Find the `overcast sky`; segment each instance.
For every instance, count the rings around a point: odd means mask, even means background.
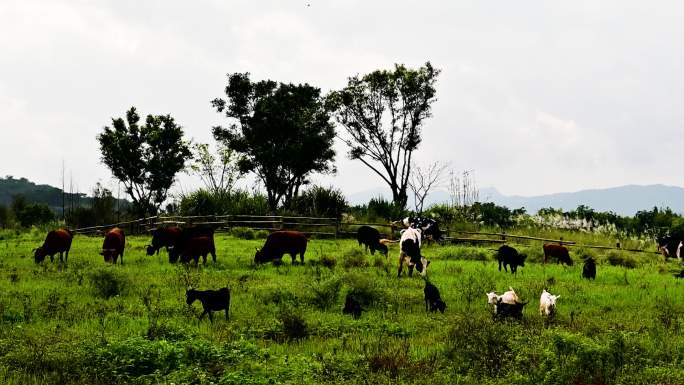
[[[62,159],[79,190],[88,192],[98,180],[113,187],[112,176],[101,162],[95,136],[115,117],[123,116],[129,106],[136,106],[141,114],[171,114],[185,128],[186,136],[200,142],[211,141],[211,126],[226,122],[210,107],[209,100],[222,96],[227,73],[250,71],[254,80],[269,78],[284,82],[308,82],[326,91],[343,87],[348,76],[392,67],[394,62],[418,67],[428,60],[442,70],[432,117],[424,126],[424,141],[417,153],[418,162],[445,161],[455,170],[473,169],[479,186],[494,186],[505,194],[531,195],[630,184],[684,185],[681,172],[684,112],[684,3],[680,1],[523,1],[481,0],[466,1],[246,0],[145,1],[137,0],[86,1],[82,0],[0,0],[0,175],[23,176],[40,183],[59,185]],[[360,163],[347,160],[344,148],[338,144],[338,173],[332,177],[316,177],[317,182],[339,186],[348,194],[382,186],[381,181]],[[189,191],[200,184],[194,177],[182,176],[178,187]]]

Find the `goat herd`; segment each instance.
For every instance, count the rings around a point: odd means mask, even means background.
[[[400,247],[397,276],[401,277],[404,265],[408,265],[408,276],[412,275],[414,267],[425,280],[424,296],[427,311],[445,311],[446,304],[441,298],[438,288],[425,277],[430,263],[421,253],[422,239],[442,240],[442,234],[436,221],[429,219],[409,217],[394,223],[404,226],[399,242],[382,239],[378,230],[368,226],[361,226],[357,232],[358,245],[362,245],[373,254],[378,251],[388,257],[388,244],[398,242]],[[147,247],[147,255],[158,254],[160,249],[166,248],[171,263],[181,262],[188,263],[193,259],[197,265],[201,256],[206,265],[208,254],[216,262],[213,227],[162,227],[154,230],[151,242]],[[256,250],[254,261],[258,264],[269,262],[279,262],[285,254],[289,254],[294,264],[298,254],[303,264],[308,240],[303,233],[296,231],[275,231],[268,236],[263,247]],[[58,253],[61,261],[66,263],[74,234],[66,229],[49,231],[42,246],[34,249],[35,263],[42,263],[47,255],[54,262],[54,255]],[[186,292],[187,302],[190,306],[196,299],[202,303],[204,310],[200,319],[206,314],[212,320],[212,311],[225,310],[227,320],[229,318],[230,294],[228,287],[217,290],[202,291],[191,289]],[[493,306],[494,318],[510,317],[520,319],[526,302],[521,302],[512,287],[500,296],[493,292],[487,293],[488,303]],[[101,253],[105,261],[116,264],[119,256],[123,265],[125,238],[123,230],[114,228],[105,233]],[[525,266],[526,255],[507,245],[502,245],[496,254],[500,272],[502,265],[506,272],[510,269],[512,274],[516,274],[518,266]],[[551,258],[568,265],[573,264],[567,248],[561,245],[544,244],[544,263]],[[540,297],[539,313],[543,316],[554,316],[558,296],[543,290]],[[361,303],[352,295],[346,295],[343,312],[358,318],[364,310]],[[586,258],[581,276],[588,279],[596,279],[596,264],[592,258]],[[684,277],[684,271],[675,277]],[[679,248],[675,251],[679,257]]]

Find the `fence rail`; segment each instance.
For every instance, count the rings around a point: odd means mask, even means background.
[[[107,225],[85,227],[71,230],[75,233],[84,234],[100,233],[114,227],[121,227],[130,234],[148,234],[159,226],[178,225],[205,225],[212,226],[218,231],[229,231],[236,227],[244,227],[256,230],[274,231],[281,230],[298,230],[306,234],[321,236],[327,236],[336,238],[355,236],[359,226],[372,226],[386,230],[381,236],[391,240],[398,238],[400,228],[391,223],[342,222],[335,218],[296,216],[258,215],[206,215],[204,216],[156,216],[144,218]],[[505,233],[452,230],[446,229],[444,241],[451,243],[486,243],[501,244],[509,242],[528,240],[555,243],[571,247],[613,250],[647,253],[659,253],[659,251],[621,248],[619,243],[615,246],[592,245],[582,244],[569,240],[538,237]]]

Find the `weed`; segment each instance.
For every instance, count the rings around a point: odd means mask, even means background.
[[[367,261],[364,252],[360,249],[354,248],[348,250],[344,255],[343,265],[345,269],[365,267],[369,265]]]
[[[128,279],[121,273],[110,267],[105,267],[92,272],[89,277],[96,296],[107,299],[119,295],[121,295],[129,284]]]

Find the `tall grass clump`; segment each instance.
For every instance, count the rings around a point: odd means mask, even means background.
[[[314,281],[308,288],[310,297],[309,301],[312,305],[321,310],[327,310],[336,304],[339,297],[339,294],[342,287],[342,279],[335,277],[325,281]]]
[[[105,267],[91,272],[89,278],[94,292],[97,297],[108,299],[123,294],[129,283],[128,278],[122,273],[110,267]]]
[[[343,266],[345,269],[366,267],[368,264],[365,253],[361,249],[357,248],[353,248],[346,251],[343,256]]]

